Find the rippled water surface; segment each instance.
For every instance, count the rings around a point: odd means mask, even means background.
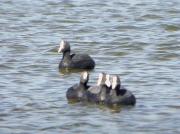
[[[150,134],[176,134],[180,133],[180,89],[179,85],[180,75],[180,0],[128,0],[124,1],[116,0],[94,0],[90,1],[84,0],[38,0],[34,1],[28,0],[1,0],[0,3],[0,104],[0,134],[19,133],[17,134],[34,133],[63,133],[90,134],[94,133],[113,134],[125,133]],[[61,39],[65,39],[70,42],[73,52],[82,53],[87,53],[93,57],[97,64],[95,69],[90,72],[90,85],[96,82],[98,74],[103,71],[112,74],[119,74],[123,84],[137,96],[137,103],[135,107],[124,107],[117,110],[107,108],[95,105],[86,105],[78,103],[72,104],[68,104],[65,95],[67,88],[79,81],[79,73],[61,74],[58,70],[58,63],[63,55],[57,53],[57,48]]]

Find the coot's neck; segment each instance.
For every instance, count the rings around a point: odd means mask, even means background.
[[[115,88],[113,88],[117,91],[120,90],[121,85],[119,83],[118,86],[117,84]]]
[[[87,82],[82,82],[80,81],[79,85],[85,87],[85,89],[88,87]]]
[[[102,101],[102,102],[106,100],[107,98],[107,96],[110,92],[109,87],[108,87],[105,85],[101,85],[100,97],[100,101]]]
[[[118,96],[120,88],[120,87],[119,83],[118,86],[117,84],[115,88],[111,90],[111,95],[114,96]]]
[[[106,94],[109,94],[110,92],[111,87],[109,87],[106,85],[101,85],[101,87],[105,89]]]
[[[118,84],[115,89],[116,93],[117,96],[121,95],[122,96],[125,94],[126,90],[121,89],[121,85]]]
[[[63,54],[63,60],[68,60],[66,61],[71,60],[70,51],[69,49],[69,51],[65,51]]]

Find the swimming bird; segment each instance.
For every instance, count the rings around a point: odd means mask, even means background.
[[[97,85],[95,86],[91,86],[87,91],[87,100],[90,102],[99,104],[100,103],[105,103],[103,102],[107,99],[106,98],[110,91],[109,88],[111,86],[110,84],[109,75],[107,75],[104,73],[100,73],[99,76],[97,83]]]
[[[132,92],[128,90],[122,86],[121,87],[121,82],[119,77],[116,75],[112,77],[112,83],[111,83],[112,85],[111,90],[109,96],[109,98],[107,100],[107,104],[114,105],[135,105],[136,101],[136,100],[135,96],[132,93]]]
[[[95,65],[95,62],[89,55],[85,54],[70,54],[71,52],[70,46],[69,42],[63,40],[60,42],[60,46],[58,52],[59,53],[63,53],[63,55],[62,59],[59,64],[59,69],[67,68],[70,69],[94,69]]]
[[[79,83],[74,85],[67,90],[66,95],[67,99],[70,101],[78,101],[85,100],[86,98],[86,92],[87,90],[90,86],[87,85],[89,79],[89,75],[88,72],[82,72],[80,77],[80,81]]]

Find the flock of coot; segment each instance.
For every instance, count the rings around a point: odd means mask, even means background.
[[[89,76],[89,72],[85,71],[81,73],[81,74],[79,83],[76,84],[67,89],[66,96],[68,100],[69,101],[73,101],[88,102],[98,104],[102,104],[110,106],[127,105],[135,105],[136,101],[136,99],[134,95],[128,90],[121,85],[121,83],[120,79],[118,75],[111,75],[104,73],[100,73],[96,85],[88,85]],[[95,62],[89,55],[85,54],[71,54],[71,51],[69,42],[62,40],[58,51],[59,53],[63,53],[63,56],[61,61],[59,64],[59,69],[85,69],[89,70],[90,69],[94,69],[95,65]]]

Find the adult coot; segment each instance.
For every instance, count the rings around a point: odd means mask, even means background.
[[[110,84],[109,75],[107,75],[104,73],[100,73],[99,76],[98,81],[96,86],[94,86],[90,87],[87,91],[87,99],[89,102],[98,103],[105,103],[103,102],[107,99],[106,98],[110,91],[109,88],[111,86]]]
[[[79,83],[74,85],[67,90],[66,95],[67,99],[70,101],[80,101],[85,99],[86,97],[86,92],[89,87],[87,84],[89,79],[89,74],[86,72],[82,72],[80,77],[80,81]]]
[[[59,67],[60,69],[64,68],[75,69],[93,69],[95,67],[95,63],[94,61],[89,55],[85,54],[70,54],[71,50],[70,48],[70,44],[66,41],[62,40],[60,44],[60,46],[58,52],[58,53],[62,52],[63,54],[63,56],[61,62],[59,63]]]
[[[135,105],[136,101],[136,99],[134,95],[128,90],[121,86],[121,82],[119,77],[116,75],[112,77],[112,85],[108,100],[107,101],[108,104],[115,105],[113,104],[118,105]]]

